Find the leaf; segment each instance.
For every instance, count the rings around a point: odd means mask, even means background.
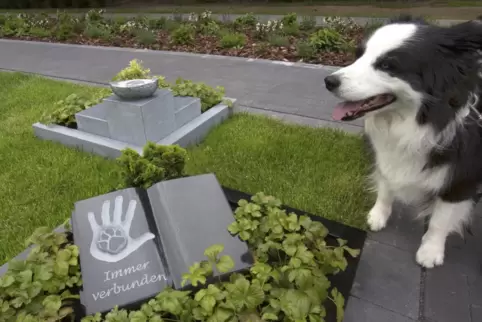
[[[220,257],[218,262],[216,263],[216,267],[220,273],[226,273],[230,271],[234,268],[235,264],[233,260],[230,256],[226,255],[224,255]]]
[[[204,297],[203,297],[201,301],[200,300],[200,305],[207,313],[211,314],[216,304],[216,300],[213,295],[208,295]]]
[[[49,295],[43,300],[42,304],[44,305],[46,312],[51,315],[56,315],[56,314],[61,307],[62,305],[61,297],[57,295]]]
[[[312,252],[308,250],[306,246],[304,245],[298,245],[296,253],[296,258],[300,259],[303,263],[308,264],[312,263],[314,256]]]
[[[344,317],[344,307],[345,301],[343,296],[341,293],[340,294],[336,288],[333,288],[331,292],[332,300],[336,306],[337,318],[337,322],[342,322]]]
[[[224,322],[231,318],[233,316],[233,312],[227,309],[221,308],[217,307],[219,308],[216,308],[212,316],[210,316],[207,320],[207,322]]]
[[[204,255],[209,259],[213,261],[216,261],[218,255],[224,250],[224,246],[220,244],[210,245],[204,252]]]
[[[360,252],[360,250],[351,248],[347,246],[344,246],[343,249],[350,254],[350,256],[354,258],[358,256],[359,256]]]
[[[69,266],[67,262],[58,261],[55,263],[54,270],[55,274],[61,276],[68,276]]]
[[[0,278],[0,287],[6,288],[10,286],[15,282],[15,278],[13,276],[9,275],[4,275],[4,276]]]

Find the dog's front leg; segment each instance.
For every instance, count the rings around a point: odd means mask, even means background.
[[[387,222],[392,212],[392,207],[394,200],[394,196],[387,183],[385,179],[377,175],[376,179],[377,198],[375,203],[371,210],[369,211],[367,223],[372,231],[378,231],[386,227]]]
[[[421,245],[418,250],[416,256],[417,262],[424,267],[429,268],[443,264],[444,260],[446,237],[452,232],[456,231],[460,232],[463,224],[469,219],[474,205],[472,200],[466,200],[458,202],[451,202],[445,201],[439,198],[435,202],[432,214],[427,232],[423,236]]]

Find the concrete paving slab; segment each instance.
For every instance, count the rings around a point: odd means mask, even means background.
[[[345,312],[345,314],[343,322],[408,322],[412,322],[416,320],[414,320],[407,317],[391,311],[385,309],[363,300],[355,297],[351,297],[348,302]]]
[[[388,310],[410,318],[415,320],[418,318],[419,308],[420,280],[421,270],[414,260],[414,254],[397,248],[376,242],[368,239],[365,244],[352,290],[352,295],[356,297],[374,304]]]
[[[378,232],[370,232],[368,238],[397,248],[403,250],[415,253],[419,246],[424,232],[424,228],[423,221],[416,219],[413,209],[398,203],[394,205],[392,214],[386,228]]]

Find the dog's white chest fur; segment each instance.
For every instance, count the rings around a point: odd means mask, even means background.
[[[424,169],[427,163],[428,154],[433,146],[433,142],[437,140],[430,129],[421,127],[412,119],[402,118],[398,115],[393,114],[389,115],[376,115],[365,120],[365,132],[369,137],[375,151],[375,175],[381,177],[394,195],[403,202],[410,203],[416,203],[424,198],[427,193],[437,192],[443,187],[448,171],[447,166],[428,169]]]

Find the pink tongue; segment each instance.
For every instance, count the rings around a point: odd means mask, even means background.
[[[361,106],[363,101],[358,101],[354,102],[344,102],[337,104],[334,110],[333,109],[332,117],[335,121],[336,120],[340,121],[347,113],[356,111],[357,110],[362,107]]]

